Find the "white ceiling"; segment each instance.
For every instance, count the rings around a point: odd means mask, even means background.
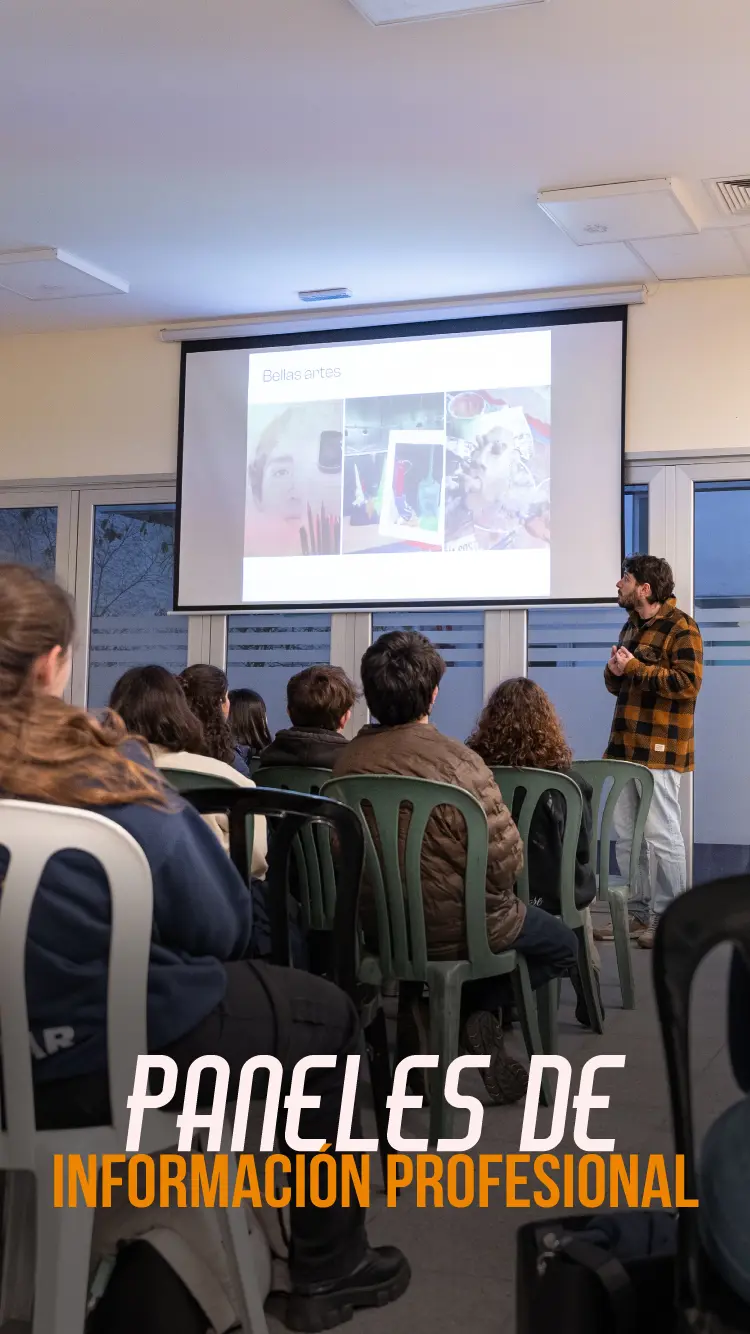
[[[705,227],[723,225],[702,180],[750,173],[750,82],[747,77],[750,15],[748,0],[565,0],[407,26],[372,28],[347,0],[0,0],[0,249],[56,245],[130,282],[130,294],[33,303],[0,288],[0,331],[174,321],[298,308],[297,290],[346,285],[356,305],[455,295],[635,281],[653,276],[624,244],[576,246],[536,207],[537,190],[675,175],[692,189]],[[708,237],[706,272],[747,271],[749,230],[735,241]],[[694,271],[700,244],[692,238],[674,253],[660,242],[651,249],[673,277]]]

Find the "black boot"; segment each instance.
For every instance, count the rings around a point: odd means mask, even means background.
[[[364,1258],[354,1271],[345,1277],[313,1284],[295,1285],[288,1299],[284,1322],[288,1329],[313,1334],[333,1328],[351,1319],[355,1309],[384,1306],[400,1297],[408,1286],[411,1278],[410,1266],[402,1252],[394,1247],[369,1248]]]

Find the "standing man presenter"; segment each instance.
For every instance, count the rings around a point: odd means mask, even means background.
[[[642,948],[652,948],[658,919],[672,900],[686,889],[686,853],[682,835],[679,796],[681,775],[694,769],[694,710],[703,675],[703,646],[700,631],[694,620],[675,605],[673,572],[666,560],[648,555],[635,555],[626,559],[617,585],[619,605],[630,614],[604,671],[606,687],[617,699],[606,758],[645,764],[653,773],[654,788],[635,885],[631,885],[629,932]],[[614,815],[617,863],[622,876],[627,878],[637,802],[635,783],[630,783],[618,801]],[[601,940],[613,938],[611,925],[593,932]],[[653,884],[650,879],[651,863],[654,868]]]

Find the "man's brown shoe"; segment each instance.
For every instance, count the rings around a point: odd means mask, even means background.
[[[594,928],[593,934],[595,941],[612,941],[614,938],[614,932],[611,920],[601,927]],[[631,914],[628,921],[629,935],[631,939],[639,938],[641,934],[647,930],[647,925]]]

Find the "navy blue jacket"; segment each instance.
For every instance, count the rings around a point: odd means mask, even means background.
[[[153,873],[154,921],[148,984],[148,1041],[151,1052],[159,1052],[198,1025],[222,1000],[227,986],[223,962],[246,955],[252,930],[252,897],[212,831],[195,811],[175,794],[167,811],[134,804],[98,808],[98,812],[126,829],[142,847]],[[65,852],[52,859],[45,870],[32,909],[27,950],[26,984],[35,1078],[41,1082],[106,1071],[106,995],[110,923],[109,889],[99,865],[85,853]],[[0,848],[0,880],[7,866],[7,852]]]

